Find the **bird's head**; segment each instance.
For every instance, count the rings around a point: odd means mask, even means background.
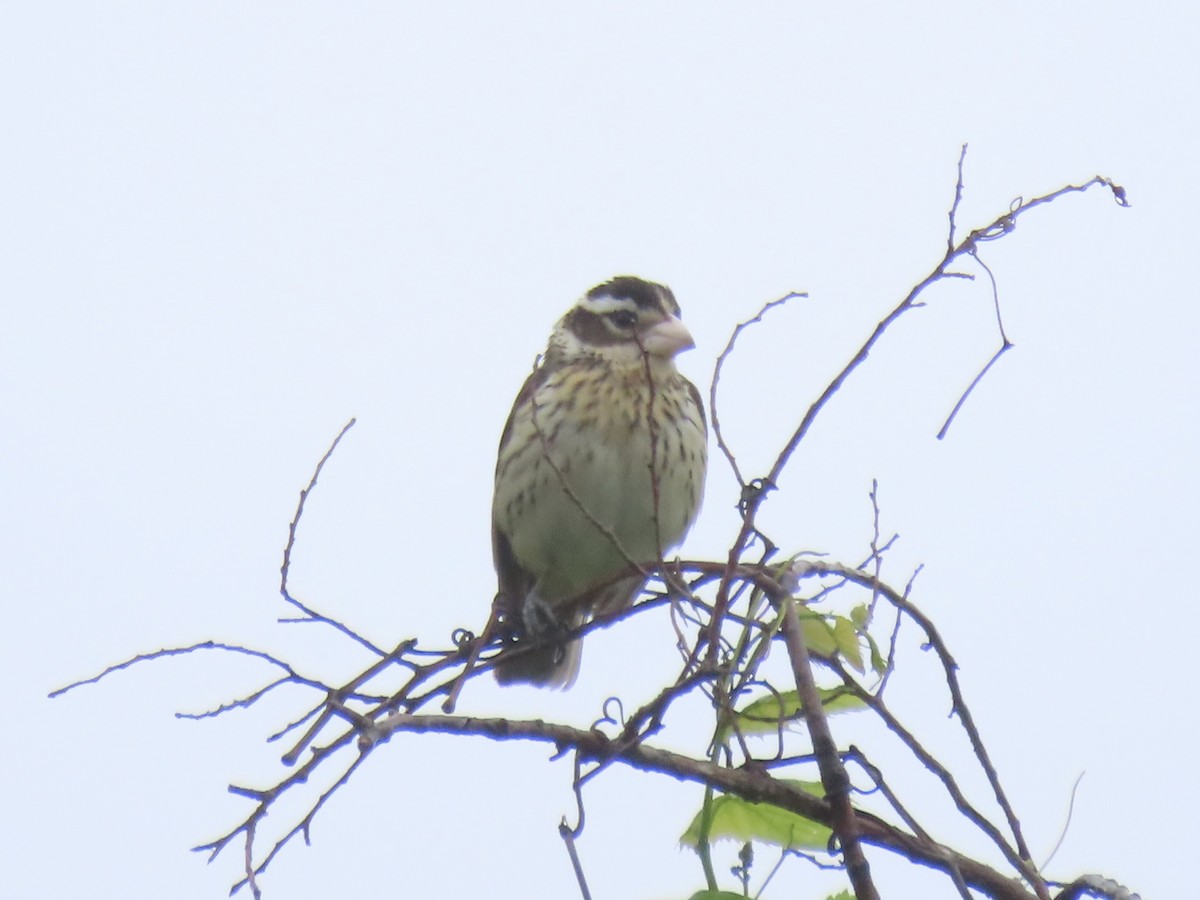
[[[669,361],[677,354],[694,346],[693,338],[680,319],[680,308],[671,291],[666,286],[631,276],[618,276],[589,290],[557,324],[551,336],[546,356],[549,362],[564,362],[593,358],[626,365],[641,363],[644,353],[654,360]]]

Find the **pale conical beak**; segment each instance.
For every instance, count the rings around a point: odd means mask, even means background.
[[[695,343],[689,331],[678,317],[671,316],[647,329],[641,334],[641,343],[647,353],[664,358],[670,358],[683,351],[694,347]]]

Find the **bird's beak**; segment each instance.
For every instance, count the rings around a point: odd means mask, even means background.
[[[664,358],[670,358],[683,351],[694,347],[695,343],[689,331],[678,317],[671,316],[647,329],[641,336],[641,343],[646,352]]]

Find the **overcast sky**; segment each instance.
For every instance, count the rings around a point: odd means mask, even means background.
[[[1195,250],[1198,58],[1196,10],[1188,3],[602,3],[59,3],[12,4],[0,29],[0,416],[0,583],[5,613],[0,663],[11,700],[3,746],[3,897],[221,898],[240,874],[239,849],[209,865],[188,850],[238,823],[249,808],[226,784],[269,785],[279,774],[279,748],[262,740],[304,706],[294,693],[210,722],[176,721],[173,712],[206,710],[270,678],[254,661],[212,655],[144,666],[51,702],[46,692],[135,653],[212,638],[272,649],[324,678],[345,678],[369,662],[338,637],[279,623],[278,566],[297,495],[329,441],[352,415],[360,420],[328,466],[302,525],[291,583],[298,596],[389,646],[410,635],[440,645],[454,627],[481,627],[493,592],[488,520],[495,445],[513,396],[557,317],[589,286],[628,272],[671,284],[698,344],[680,366],[704,387],[732,326],[787,290],[809,291],[750,334],[727,370],[722,418],[747,473],[762,474],[810,402],[878,321],[941,257],[960,144],[969,142],[960,225],[973,229],[1025,198],[1104,173],[1128,188],[1130,210],[1097,189],[1034,211],[983,256],[996,274],[1012,349],[976,391],[944,442],[934,438],[947,412],[998,343],[987,285],[957,280],[900,323],[819,420],[762,517],[777,542],[856,563],[870,538],[869,485],[879,478],[884,530],[902,535],[884,572],[901,585],[924,563],[913,597],[941,626],[992,754],[1039,860],[1055,845],[1079,773],[1074,819],[1050,874],[1107,873],[1152,900],[1186,895],[1196,835],[1194,594],[1198,457]],[[290,846],[262,881],[267,896],[575,897],[556,824],[573,810],[568,767],[538,746],[407,736],[380,750],[317,819],[311,848]],[[597,898],[685,898],[704,883],[698,863],[676,843],[699,802],[700,789],[613,769],[590,795],[581,852]],[[634,706],[674,671],[669,627],[649,621],[589,638],[579,685],[566,694],[471,685],[462,712],[592,723],[612,693]],[[718,460],[687,556],[721,558],[735,531],[735,482]],[[953,897],[950,883],[872,852],[884,897]],[[908,703],[947,760],[966,762],[935,678]],[[822,897],[843,883],[798,864],[764,896]],[[935,816],[935,835],[956,843],[966,827]],[[283,807],[266,824],[289,828],[300,808]],[[916,650],[904,663],[916,674],[932,662]]]

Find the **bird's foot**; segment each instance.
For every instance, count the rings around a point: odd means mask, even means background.
[[[525,599],[522,610],[522,616],[526,638],[537,641],[547,641],[554,640],[562,636],[566,630],[551,605],[544,600],[535,592],[531,591]]]

